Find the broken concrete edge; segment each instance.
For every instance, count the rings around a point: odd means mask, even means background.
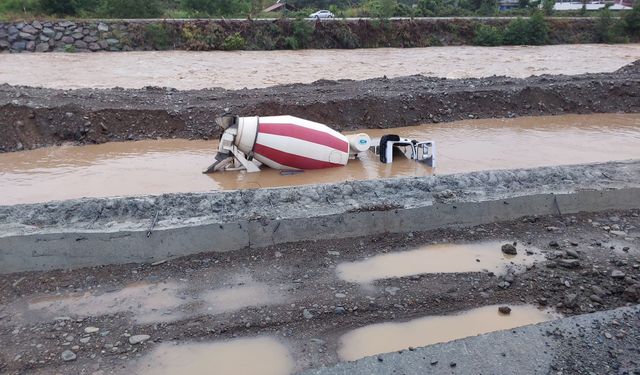
[[[497,171],[413,179],[402,178],[383,181],[360,181],[348,183],[301,187],[188,195],[196,209],[192,215],[205,213],[199,207],[226,204],[227,208],[236,211],[237,215],[189,217],[186,212],[178,211],[172,222],[153,225],[156,212],[162,212],[160,207],[145,208],[144,224],[133,224],[135,217],[132,212],[120,229],[103,229],[104,223],[87,229],[99,207],[112,203],[121,208],[121,202],[148,202],[156,198],[136,198],[83,200],[79,202],[60,202],[53,205],[23,205],[0,208],[2,222],[5,227],[21,212],[27,215],[21,219],[50,215],[54,218],[64,218],[74,214],[74,210],[94,206],[90,216],[83,215],[64,226],[3,233],[0,237],[0,273],[156,261],[205,252],[223,252],[300,241],[347,238],[385,233],[398,233],[478,225],[536,215],[552,215],[640,208],[640,161],[580,166],[539,168],[531,170]],[[172,199],[165,198],[155,202],[184,208],[183,201],[177,196]],[[337,192],[344,205],[328,204],[326,199],[331,192]],[[312,206],[300,202],[300,196],[307,197],[310,191],[317,195]],[[355,193],[347,197],[341,195],[345,186]],[[232,196],[235,204],[228,204],[227,196]],[[238,207],[243,203],[254,209]],[[268,210],[276,210],[275,214],[269,216]],[[264,204],[273,198],[272,205]]]
[[[455,374],[545,374],[554,373],[554,367],[558,367],[558,351],[565,350],[571,337],[587,337],[599,343],[590,350],[607,353],[606,339],[601,327],[618,320],[631,319],[640,320],[640,304],[606,311],[569,317],[543,323],[489,333],[425,347],[368,357],[352,362],[344,362],[333,366],[304,371],[301,375],[332,375],[385,374],[398,373],[408,375],[420,375],[428,373],[451,373],[455,367]]]

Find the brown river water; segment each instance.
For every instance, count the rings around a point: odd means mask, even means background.
[[[546,74],[571,74],[611,72],[640,58],[640,44],[596,45],[573,45],[484,47],[464,46],[399,49],[395,48],[340,50],[261,51],[209,52],[175,51],[72,54],[57,53],[27,54],[0,54],[0,83],[57,88],[105,88],[117,86],[127,88],[141,88],[145,86],[163,86],[181,89],[196,89],[218,87],[230,89],[255,88],[294,83],[308,83],[321,79],[347,79],[360,80],[384,76],[393,77],[417,74],[450,78],[466,78],[499,75],[518,77]]]
[[[634,159],[640,158],[640,114],[596,114],[473,120],[381,130],[360,130],[374,137],[392,133],[420,140],[435,140],[437,144],[437,168],[433,170],[423,164],[396,156],[393,164],[382,164],[372,153],[363,153],[359,160],[351,160],[346,167],[307,171],[303,173],[283,176],[279,171],[266,168],[259,173],[227,172],[205,175],[201,173],[212,161],[217,149],[217,141],[157,140],[130,142],[115,142],[98,145],[52,147],[20,152],[0,154],[0,205],[39,202],[87,197],[157,194],[176,192],[197,192],[249,188],[260,188],[406,176],[421,176],[487,170],[534,167]]]

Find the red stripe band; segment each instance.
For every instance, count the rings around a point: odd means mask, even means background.
[[[339,151],[347,153],[349,152],[349,146],[347,141],[336,137],[325,132],[293,124],[283,124],[259,123],[259,133],[278,135],[299,139],[333,148]]]
[[[277,163],[287,167],[299,169],[317,169],[342,166],[342,164],[337,164],[314,159],[281,151],[261,144],[256,144],[255,147],[254,152],[268,158]]]

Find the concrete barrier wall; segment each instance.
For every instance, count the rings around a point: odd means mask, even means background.
[[[438,203],[412,208],[375,211],[350,212],[301,218],[246,220],[231,223],[198,225],[155,230],[149,236],[147,230],[112,232],[73,232],[19,235],[0,237],[0,273],[77,267],[136,262],[151,262],[208,251],[219,252],[231,251],[249,247],[258,248],[281,243],[309,240],[332,239],[390,233],[431,230],[437,228],[470,226],[534,215],[569,214],[619,209],[640,209],[640,187],[602,190],[585,190],[563,194],[539,194],[516,196],[504,199],[473,202]]]

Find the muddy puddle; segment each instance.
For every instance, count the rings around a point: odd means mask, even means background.
[[[210,52],[175,51],[75,54],[0,54],[0,83],[57,88],[105,88],[109,87],[140,88],[147,86],[164,86],[182,89],[198,89],[214,87],[223,87],[228,89],[255,88],[294,83],[310,83],[320,79],[348,79],[359,80],[384,76],[394,77],[418,74],[451,78],[485,77],[495,75],[518,77],[546,74],[571,74],[611,72],[640,58],[640,44],[610,45],[599,44],[591,45],[575,45],[481,47],[463,46],[397,49],[390,48],[343,50],[258,51]],[[490,64],[478,63],[491,60]]]
[[[121,289],[96,291],[74,294],[42,296],[29,302],[25,309],[18,307],[13,308],[28,320],[65,316],[76,317],[98,316],[120,313],[130,313],[133,321],[142,324],[175,321],[196,315],[214,315],[238,311],[246,308],[269,306],[286,302],[288,293],[278,287],[249,280],[245,277],[238,277],[239,283],[212,288],[205,283],[187,284],[174,282],[154,283],[141,282],[128,285]]]
[[[144,283],[133,284],[119,290],[102,292],[102,294],[94,294],[89,292],[73,295],[44,297],[30,302],[28,308],[31,313],[53,314],[57,316],[94,316],[128,312],[132,313],[135,321],[142,324],[156,322],[162,322],[175,320],[181,317],[181,313],[175,310],[184,302],[179,296],[179,289],[176,283],[169,282],[156,284]]]
[[[203,293],[202,298],[206,304],[208,313],[215,314],[237,311],[247,307],[256,306],[266,306],[284,303],[286,300],[285,293],[279,292],[273,287],[258,283],[249,283],[251,284],[240,285],[233,287],[216,289]]]
[[[499,305],[493,305],[474,309],[454,315],[424,317],[404,322],[384,323],[371,325],[356,329],[342,336],[338,353],[340,358],[345,361],[351,361],[372,355],[434,344],[501,330],[548,321],[560,316],[547,310],[540,310],[534,306],[528,305],[510,305],[511,311],[509,315],[499,313],[498,309]]]
[[[360,130],[376,137],[392,132],[410,138],[421,140],[435,140],[437,144],[437,167],[435,171],[422,164],[403,158],[396,157],[393,164],[382,164],[373,153],[362,153],[359,160],[353,160],[345,167],[308,171],[303,173],[284,176],[278,171],[266,168],[261,173],[229,172],[207,175],[201,173],[212,161],[217,148],[217,141],[155,140],[132,142],[116,142],[99,145],[51,147],[28,151],[0,154],[0,204],[28,203],[89,197],[156,194],[180,192],[198,192],[250,188],[260,188],[408,176],[425,176],[433,173],[444,174],[496,169],[523,168],[632,159],[640,157],[640,114],[596,114],[472,120],[381,130]]]
[[[491,242],[487,242],[464,244],[442,244],[430,245],[408,251],[377,255],[362,261],[340,263],[336,269],[337,276],[346,281],[365,284],[381,279],[402,277],[430,273],[451,273],[491,271],[497,274],[505,273],[508,268],[521,268],[544,259],[543,255],[540,250],[528,246],[518,245],[518,255],[506,255],[501,250],[501,245],[511,241]]]
[[[288,350],[283,344],[272,338],[266,337],[255,337],[257,338],[240,339],[224,342],[180,344],[162,343],[142,358],[132,371],[126,371],[127,374],[133,373],[141,375],[209,375],[214,374],[253,375],[286,375],[291,374],[294,368],[294,362]]]

